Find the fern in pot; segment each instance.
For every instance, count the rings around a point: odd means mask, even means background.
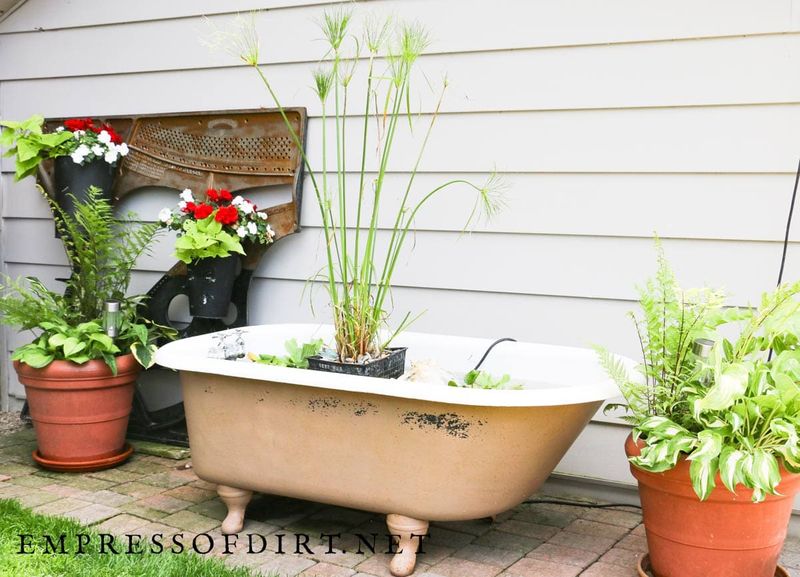
[[[133,450],[125,444],[125,434],[137,376],[141,369],[152,365],[157,339],[174,335],[173,330],[153,324],[138,313],[143,296],[126,296],[132,270],[138,257],[147,250],[158,229],[157,224],[139,224],[132,220],[116,221],[110,204],[97,188],[89,188],[84,201],[74,200],[75,215],[68,214],[49,198],[72,273],[62,294],[49,289],[35,277],[15,280],[5,278],[0,284],[0,322],[33,332],[33,340],[14,351],[12,358],[20,381],[25,387],[31,415],[36,432],[38,448],[32,457],[41,466],[55,470],[76,471],[96,470],[113,466],[125,460]]]
[[[446,85],[445,81],[432,113],[415,115],[409,104],[416,99],[411,84],[417,62],[429,42],[427,33],[418,24],[367,21],[361,31],[354,31],[352,14],[345,10],[326,11],[319,25],[327,48],[313,77],[313,88],[321,108],[321,161],[312,163],[272,84],[270,71],[259,64],[259,47],[254,18],[241,20],[235,32],[216,30],[208,44],[217,47],[221,46],[253,68],[283,120],[300,154],[319,209],[325,253],[324,267],[314,279],[323,281],[327,290],[335,333],[335,350],[309,359],[309,368],[388,378],[396,377],[403,373],[405,349],[391,349],[390,344],[415,318],[410,312],[390,328],[388,310],[391,305],[392,279],[418,213],[443,190],[459,185],[472,194],[464,218],[470,222],[481,214],[492,216],[502,204],[499,194],[501,183],[493,173],[483,186],[461,179],[445,181],[433,188],[419,191],[416,178],[440,111]],[[387,189],[387,175],[391,171],[407,170],[408,176],[399,193],[400,201],[387,220],[381,217],[387,197],[394,192]],[[410,165],[402,168],[394,160],[400,133],[419,134],[419,146]],[[384,238],[381,221],[391,223]]]
[[[797,341],[800,334],[800,283],[786,284],[763,296],[757,308],[726,308],[724,294],[707,288],[684,290],[679,287],[660,249],[658,274],[640,290],[641,316],[632,315],[644,357],[635,378],[613,355],[600,348],[601,359],[625,396],[625,403],[609,409],[623,408],[634,429],[625,446],[634,477],[638,480],[649,551],[649,563],[655,575],[690,577],[771,577],[776,574],[777,559],[786,535],[794,497],[800,489],[800,352]]]

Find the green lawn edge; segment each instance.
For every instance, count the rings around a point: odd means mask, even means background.
[[[70,519],[37,514],[24,508],[17,501],[0,499],[0,577],[254,577],[254,573],[245,568],[229,568],[218,559],[185,552],[176,554],[168,551],[170,540],[164,539],[165,551],[159,554],[148,552],[149,541],[143,543],[144,552],[140,554],[118,554],[100,553],[99,533]],[[49,535],[58,540],[63,533],[68,554],[44,553],[43,535]],[[20,534],[33,535],[36,553],[31,554],[20,554]],[[75,554],[78,534],[90,535],[91,541],[84,548],[85,554]],[[128,543],[124,539],[117,549],[124,551]]]

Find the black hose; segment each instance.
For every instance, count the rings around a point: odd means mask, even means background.
[[[474,368],[473,370],[477,371],[485,360],[494,347],[500,343],[508,341],[513,342],[517,342],[515,338],[505,337],[499,339],[495,341],[490,345]]]
[[[524,501],[525,504],[549,504],[575,506],[589,508],[595,508],[599,509],[608,508],[629,507],[630,508],[641,509],[640,505],[617,503],[611,503],[603,504],[574,501],[551,499],[532,499]]]

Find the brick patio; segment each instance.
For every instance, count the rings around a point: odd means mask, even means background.
[[[499,516],[494,523],[484,521],[432,524],[424,555],[420,556],[415,577],[636,577],[635,562],[646,546],[640,515],[630,508],[595,509],[552,504],[525,504]],[[107,533],[165,534],[165,538],[182,531],[186,544],[198,533],[208,533],[214,538],[216,555],[225,547],[219,528],[225,509],[211,485],[198,479],[192,471],[190,462],[136,454],[130,461],[113,470],[81,475],[54,473],[34,467],[29,456],[35,445],[32,430],[28,429],[0,436],[0,498],[13,498],[37,512],[71,517]],[[286,498],[262,495],[252,499],[244,532],[266,536],[266,550],[259,554],[246,554],[246,536],[232,555],[222,555],[229,564],[247,566],[264,575],[277,573],[284,577],[389,577],[388,564],[390,556],[378,552],[357,554],[354,534],[385,533],[385,523],[380,515]],[[794,577],[800,577],[800,540],[788,540],[782,560]],[[295,554],[294,532],[312,535],[308,545],[314,553]],[[343,533],[333,554],[328,554],[328,542],[317,538],[321,534]],[[287,554],[277,554],[277,536],[286,533],[284,548]],[[199,548],[205,548],[208,540],[200,539]]]

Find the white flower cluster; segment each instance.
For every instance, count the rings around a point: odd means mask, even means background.
[[[98,142],[90,147],[88,144],[80,144],[70,155],[74,163],[82,165],[91,154],[94,158],[102,158],[109,164],[114,164],[119,158],[127,155],[129,151],[127,144],[123,143],[116,145],[111,140],[111,136],[106,130],[102,130],[97,136]],[[74,137],[79,140],[87,133],[83,130],[74,131]]]

